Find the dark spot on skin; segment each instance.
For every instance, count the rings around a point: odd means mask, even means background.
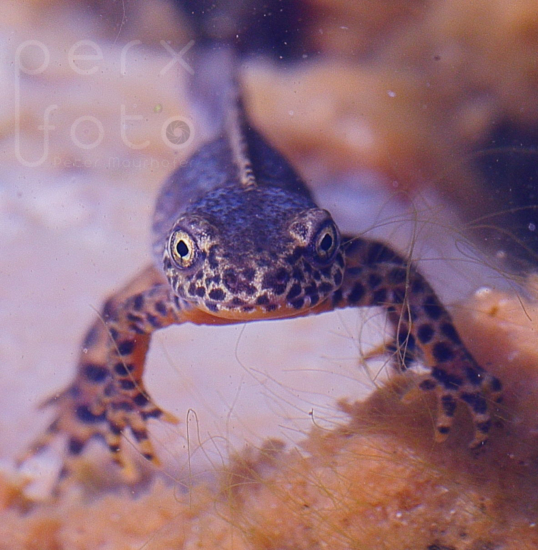
[[[137,407],[142,407],[146,406],[149,401],[148,397],[144,394],[142,393],[138,393],[135,397],[134,395],[133,401]]]
[[[296,300],[291,302],[292,307],[296,309],[300,309],[302,308],[304,304],[304,299],[302,298],[300,298]]]
[[[339,271],[337,271],[334,275],[334,279],[333,279],[336,286],[338,286],[341,284],[343,277],[341,272]]]
[[[142,321],[142,319],[139,315],[131,313],[130,313],[128,314],[127,315],[127,320],[135,324],[134,327]]]
[[[82,371],[87,380],[94,383],[102,383],[107,379],[109,372],[107,368],[101,365],[93,364],[86,364],[82,366]]]
[[[296,267],[293,271],[292,276],[293,279],[298,282],[303,282],[304,280],[304,276],[303,271],[297,268]]]
[[[500,380],[494,377],[493,378],[491,382],[491,387],[492,391],[497,392],[501,391],[502,389],[502,384]]]
[[[201,298],[203,298],[204,297],[206,292],[205,288],[200,286],[196,288],[196,295]]]
[[[305,287],[304,290],[305,294],[309,295],[317,292],[318,288],[316,283],[312,283]]]
[[[68,453],[72,455],[79,455],[82,451],[86,443],[82,441],[75,438],[70,438],[68,444]]]
[[[424,324],[418,327],[417,334],[419,341],[423,344],[427,344],[432,340],[434,333],[433,327],[429,324]]]
[[[216,258],[216,246],[212,246],[209,251],[209,253],[207,259],[210,268],[215,270],[218,268],[219,264],[218,260]]]
[[[443,323],[441,326],[441,332],[454,343],[456,344],[460,344],[461,342],[460,338],[453,324],[449,323]]]
[[[119,384],[122,389],[127,390],[131,390],[135,388],[136,384],[133,380],[129,379],[123,379],[118,381]]]
[[[122,434],[123,429],[122,428],[122,427],[114,423],[109,421],[108,426],[109,424],[109,429],[113,434],[118,435]]]
[[[420,294],[424,292],[425,288],[425,284],[422,278],[417,277],[412,280],[411,288],[411,292],[415,294]]]
[[[296,283],[294,284],[293,284],[286,296],[287,301],[288,300],[292,300],[301,294],[302,290],[302,288],[300,284]]]
[[[133,308],[135,311],[139,311],[143,309],[144,305],[144,296],[141,294],[139,294],[134,297],[133,302]]]
[[[275,284],[272,288],[273,291],[275,295],[283,295],[287,288],[285,284]]]
[[[454,354],[453,349],[448,343],[444,342],[437,342],[433,347],[432,352],[435,360],[439,363],[447,362],[454,358]]]
[[[287,284],[289,280],[290,276],[288,272],[283,268],[281,268],[275,272],[270,272],[266,274],[263,278],[262,284],[263,288],[270,289],[277,295],[283,294],[286,290]]]
[[[367,283],[368,287],[373,290],[374,289],[378,287],[382,282],[382,280],[383,280],[381,276],[375,273],[373,273],[368,276]]]
[[[116,341],[118,338],[119,334],[117,330],[115,328],[111,327],[110,329],[109,327],[109,333],[112,339]]]
[[[194,283],[190,283],[188,287],[187,292],[190,296],[195,296],[196,289],[196,285]]]
[[[444,370],[436,367],[432,369],[431,376],[438,381],[441,385],[447,389],[458,389],[461,385],[463,381],[460,377],[450,374]]]
[[[105,303],[103,307],[102,314],[105,320],[107,320],[111,318],[114,314],[116,309],[113,299],[108,299]]]
[[[151,462],[152,460],[153,462],[154,457],[152,453],[143,453],[142,456],[147,460]]]
[[[314,270],[312,274],[312,276],[316,281],[320,281],[321,279],[321,273],[319,271],[315,270]]]
[[[421,389],[425,391],[430,391],[436,388],[437,384],[434,380],[430,379],[427,379],[422,381],[419,385],[420,389]]]
[[[313,270],[312,266],[309,264],[305,262],[303,262],[303,264],[302,268],[304,273],[307,274],[311,274]]]
[[[366,259],[366,264],[371,265],[382,263],[391,263],[402,264],[403,262],[401,258],[391,249],[385,245],[381,243],[377,242],[369,243]]]
[[[132,364],[125,364],[121,362],[119,362],[115,364],[114,369],[115,373],[116,373],[121,376],[125,376],[130,374],[135,368],[136,367]]]
[[[119,402],[111,402],[110,407],[114,410],[120,410],[128,412],[130,412],[133,410],[133,406],[131,402],[125,401],[121,401]]]
[[[210,311],[217,312],[218,310],[218,305],[208,301],[205,301],[205,305],[208,310]]]
[[[437,426],[437,431],[441,434],[445,435],[449,433],[450,432],[450,428],[447,426],[439,426],[438,428]]]
[[[151,418],[158,418],[162,415],[162,411],[158,409],[150,409],[152,410],[142,412],[142,415],[144,419]]]
[[[362,274],[363,270],[364,270],[362,266],[352,266],[354,267],[349,267],[346,271],[347,274],[353,278],[357,278]]]
[[[425,300],[423,304],[423,308],[426,314],[430,319],[435,320],[439,319],[443,313],[443,307],[439,303],[435,296],[429,295]]]
[[[210,291],[208,295],[212,300],[218,301],[222,301],[225,297],[225,293],[222,289],[218,288],[215,288]]]
[[[120,452],[120,448],[119,445],[115,444],[111,444],[107,446],[109,447],[108,448],[111,453],[115,454]]]
[[[133,351],[135,347],[135,342],[132,340],[127,340],[117,344],[118,349],[118,353],[123,356],[128,355],[130,355]]]
[[[287,270],[283,268],[280,268],[275,274],[275,278],[277,282],[282,283],[287,283],[289,280],[289,274]]]
[[[202,279],[204,275],[204,271],[203,270],[199,270],[196,274],[195,278],[196,280],[200,280]]]
[[[348,296],[348,301],[352,304],[354,304],[358,302],[364,297],[365,293],[365,288],[362,283],[358,282],[356,282],[352,290]]]
[[[311,295],[310,296],[310,302],[312,306],[316,305],[319,301],[319,299],[320,299],[318,294],[313,294]]]
[[[453,397],[448,395],[443,395],[441,399],[441,404],[444,414],[449,417],[453,417],[455,413],[457,404]]]
[[[257,290],[255,286],[250,284],[246,285],[241,289],[247,296],[253,296],[256,292]]]
[[[473,411],[477,414],[483,414],[487,412],[487,403],[485,399],[481,394],[477,393],[464,393],[460,397],[464,402],[468,404]]]
[[[416,343],[415,339],[413,335],[409,333],[408,327],[400,327],[400,331],[398,335],[398,341],[399,345],[405,347],[410,350],[414,350],[416,347]]]
[[[475,426],[478,431],[485,434],[489,433],[491,426],[491,422],[492,421],[488,420],[487,421],[476,423]]]
[[[387,280],[390,285],[399,285],[405,283],[407,279],[407,270],[402,267],[398,267],[393,269],[389,272],[387,276]]]
[[[165,316],[168,314],[168,310],[166,305],[161,301],[157,301],[155,304],[155,309],[160,315],[164,317]]]
[[[382,288],[378,290],[376,290],[373,294],[373,303],[379,305],[385,304],[387,301],[387,294],[386,289]]]
[[[231,270],[226,270],[223,275],[223,283],[230,291],[235,292],[237,291],[238,284],[239,284],[237,275]]]
[[[266,312],[272,312],[276,310],[278,306],[275,304],[269,304],[264,308]]]
[[[332,302],[334,306],[337,306],[341,301],[343,297],[343,293],[342,289],[339,289],[335,291],[332,296]]]
[[[237,306],[241,306],[245,305],[245,301],[237,297],[234,297],[231,302],[232,305]]]
[[[182,309],[180,299],[178,296],[174,296],[174,301],[175,307],[179,310],[181,310]]]
[[[254,310],[255,308],[252,306],[244,306],[243,308],[242,306],[242,311],[245,312],[250,312]]]
[[[470,383],[474,386],[480,386],[480,385],[484,379],[480,370],[476,369],[474,369],[471,367],[467,367],[465,370],[465,376]]]
[[[414,363],[416,359],[410,347],[407,346],[405,342],[399,346],[394,343],[386,346],[387,352],[396,355],[398,363],[398,367],[403,371],[407,370]]]
[[[408,313],[411,321],[413,321],[413,322],[417,320],[419,316],[417,311],[417,307],[413,305],[409,305],[407,308]]]
[[[243,269],[242,275],[245,280],[249,282],[251,282],[254,280],[255,274],[255,270],[252,268],[248,268],[244,270]]]
[[[265,305],[269,303],[269,299],[267,295],[265,293],[257,298],[256,303],[259,305]]]
[[[148,439],[148,435],[146,430],[136,430],[131,428],[131,431],[137,442],[140,442]]]
[[[76,408],[75,413],[78,419],[82,422],[88,424],[98,423],[105,420],[105,414],[104,412],[98,415],[95,415],[92,413],[87,405],[81,405]]]
[[[146,319],[152,327],[156,329],[161,328],[162,324],[160,320],[157,316],[147,313],[146,315]]]
[[[93,326],[87,333],[84,339],[82,347],[85,348],[91,348],[97,343],[99,335],[99,331],[97,327]]]

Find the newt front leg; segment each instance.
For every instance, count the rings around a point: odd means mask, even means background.
[[[443,441],[448,436],[458,401],[463,401],[469,407],[476,431],[470,448],[480,448],[487,440],[491,424],[488,394],[494,403],[500,401],[501,384],[499,380],[480,367],[462,342],[449,313],[440,302],[432,288],[414,265],[384,244],[376,241],[348,237],[343,243],[346,259],[346,267],[343,284],[333,295],[333,307],[366,306],[380,306],[387,311],[388,317],[395,330],[395,345],[398,365],[405,367],[412,361],[421,360],[431,369],[430,375],[421,382],[420,389],[433,390],[437,393],[438,408],[436,441]]]
[[[36,440],[22,460],[46,447],[57,434],[65,434],[68,439],[67,447],[68,459],[81,453],[88,441],[95,437],[104,438],[114,459],[129,474],[130,468],[121,449],[121,438],[126,428],[130,429],[144,457],[153,462],[157,462],[146,428],[146,419],[159,417],[170,422],[178,422],[173,416],[154,405],[145,388],[142,379],[145,361],[152,333],[156,330],[182,321],[182,313],[177,300],[173,297],[170,287],[159,271],[153,267],[149,267],[119,292],[106,301],[99,319],[94,322],[84,340],[74,381],[62,392],[47,401],[44,405],[54,405],[58,414],[43,436]]]

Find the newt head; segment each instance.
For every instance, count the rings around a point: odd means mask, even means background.
[[[280,188],[259,186],[246,189],[240,186],[230,186],[212,191],[180,216],[169,233],[163,256],[164,271],[176,295],[190,306],[220,318],[248,320],[292,316],[300,314],[322,302],[340,286],[343,280],[344,256],[340,246],[340,233],[329,212],[315,206],[307,197]]]

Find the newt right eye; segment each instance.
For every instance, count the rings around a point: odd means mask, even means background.
[[[180,230],[173,233],[170,238],[169,249],[171,257],[176,265],[181,268],[187,268],[193,265],[196,257],[196,245],[192,237],[187,232]]]
[[[339,236],[338,231],[334,223],[330,223],[321,228],[315,238],[314,243],[316,256],[323,262],[327,262],[332,260],[339,244]]]

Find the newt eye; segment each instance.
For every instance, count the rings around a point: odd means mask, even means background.
[[[182,230],[178,230],[171,235],[169,245],[169,249],[171,257],[177,266],[181,268],[187,268],[193,265],[196,255],[196,244],[192,237],[186,232]]]
[[[321,228],[316,235],[314,240],[315,252],[319,259],[324,262],[330,261],[333,257],[339,245],[339,235],[334,223],[329,223]]]

